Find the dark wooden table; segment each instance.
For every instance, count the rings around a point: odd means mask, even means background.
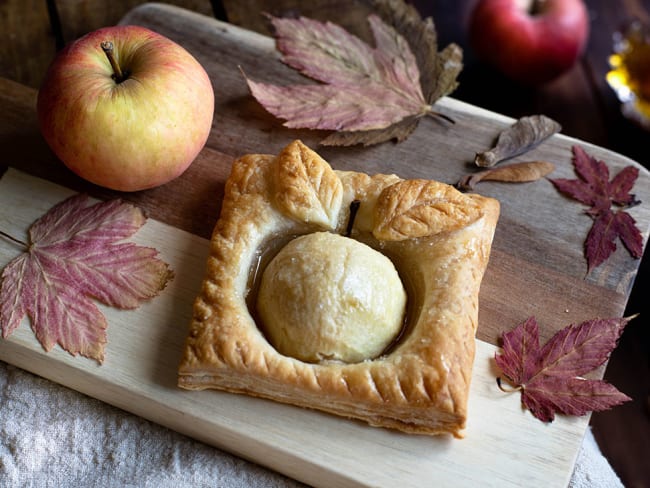
[[[476,60],[468,44],[464,22],[473,1],[444,1],[419,2],[423,13],[434,16],[443,44],[454,41],[464,47],[466,66],[460,78],[460,86],[453,96],[476,105],[515,117],[535,113],[544,113],[562,124],[564,133],[615,150],[650,168],[650,153],[647,149],[650,134],[623,117],[616,96],[605,80],[614,32],[633,16],[646,16],[650,8],[650,1],[600,0],[588,0],[591,33],[586,50],[579,63],[567,74],[545,86],[534,89],[517,86]],[[630,487],[650,486],[650,466],[646,460],[650,451],[650,309],[647,302],[647,290],[650,283],[649,257],[646,252],[627,310],[627,314],[641,312],[641,316],[630,324],[611,359],[606,372],[606,378],[633,398],[633,402],[607,412],[593,414],[592,421],[595,435],[603,451],[625,484]]]
[[[614,33],[633,17],[649,20],[650,0],[586,0],[590,18],[590,35],[586,49],[579,62],[569,72],[544,86],[533,88],[517,85],[477,59],[468,42],[467,21],[477,0],[412,0],[423,16],[433,16],[438,32],[441,47],[454,41],[464,49],[464,68],[459,78],[460,84],[453,97],[490,110],[517,118],[524,115],[543,113],[563,124],[562,133],[620,152],[650,169],[650,153],[647,149],[650,134],[622,116],[617,98],[604,79],[609,68],[608,57],[612,51]],[[626,485],[632,487],[650,486],[650,465],[647,461],[650,446],[650,308],[642,290],[647,290],[650,282],[649,256],[646,252],[625,314],[641,312],[641,316],[629,325],[610,361],[606,373],[606,379],[633,398],[633,402],[607,412],[594,414],[592,420],[595,435],[604,453]],[[347,2],[344,9],[338,0],[310,1],[308,6],[295,0],[223,0],[221,11],[226,20],[268,34],[267,25],[258,13],[266,11],[279,16],[300,14],[316,18],[332,19],[354,31],[363,22],[366,3],[362,0]]]
[[[647,17],[650,6],[650,1],[602,0],[587,0],[590,17],[590,36],[585,53],[578,64],[565,75],[547,85],[535,89],[518,86],[483,64],[475,58],[468,43],[465,22],[474,1],[438,1],[417,3],[425,15],[432,15],[436,21],[442,44],[457,42],[464,48],[466,67],[461,75],[459,88],[452,96],[482,107],[515,117],[535,113],[544,113],[562,124],[564,133],[616,151],[637,161],[646,167],[650,167],[650,153],[647,149],[650,134],[623,117],[616,96],[605,80],[614,32],[634,16]],[[641,316],[630,324],[611,359],[606,372],[606,379],[631,396],[634,401],[611,411],[593,414],[592,421],[595,435],[603,451],[625,484],[630,487],[650,486],[650,464],[646,461],[650,450],[650,317],[646,291],[650,283],[649,257],[646,252],[627,310],[627,314],[641,312]]]
[[[412,0],[425,16],[434,16],[441,46],[454,42],[463,47],[465,68],[460,76],[460,87],[451,96],[475,105],[514,117],[542,112],[562,123],[563,133],[613,150],[631,158],[650,169],[650,153],[646,149],[650,134],[622,117],[617,99],[605,81],[613,33],[626,21],[635,15],[648,17],[650,0],[586,0],[589,9],[591,34],[585,53],[578,64],[564,76],[544,86],[533,89],[516,85],[477,60],[469,46],[466,28],[467,19],[476,0]],[[649,308],[642,290],[647,289],[650,273],[647,252],[627,309],[628,314],[641,312],[641,317],[630,323],[607,368],[606,378],[635,400],[609,412],[596,414],[592,418],[596,436],[605,454],[627,487],[649,486],[650,468],[646,455],[650,450],[650,326],[647,320]],[[257,30],[266,28],[259,12],[265,11],[278,15],[299,13],[314,17],[328,17],[347,26],[359,26],[364,19],[363,8],[367,8],[367,1],[324,0],[307,2],[296,0],[215,0],[210,2],[215,17]],[[4,84],[5,96],[10,97],[13,87],[17,98],[25,93],[20,87]],[[60,26],[67,10],[60,8],[58,21]],[[84,33],[81,25],[73,30],[78,36]],[[75,7],[68,10],[75,12],[90,10]],[[121,3],[132,7],[136,2],[130,1]],[[47,21],[43,20],[43,31],[47,31]],[[38,53],[46,52],[39,43]],[[93,4],[89,0],[77,4]],[[20,2],[8,2],[9,7]],[[57,23],[50,19],[53,29]],[[96,26],[86,25],[88,31]],[[20,146],[20,140],[12,142]]]

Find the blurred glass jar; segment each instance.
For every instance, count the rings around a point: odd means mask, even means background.
[[[606,76],[606,80],[615,92],[622,104],[621,108],[623,115],[639,124],[646,129],[650,131],[650,25],[639,20],[634,20],[614,35],[614,53],[608,58],[611,69]]]

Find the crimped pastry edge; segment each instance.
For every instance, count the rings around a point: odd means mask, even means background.
[[[371,234],[378,217],[373,213],[383,192],[392,185],[416,180],[404,180],[394,175],[369,175],[347,171],[334,171],[317,155],[296,140],[279,155],[246,155],[235,162],[227,184],[221,215],[213,233],[205,280],[194,307],[194,313],[179,370],[179,386],[186,389],[218,389],[261,397],[364,421],[371,425],[390,428],[412,433],[437,434],[448,433],[461,438],[467,417],[467,404],[474,354],[474,340],[478,317],[478,294],[499,212],[498,201],[476,195],[462,195],[468,205],[480,208],[480,217],[460,228],[430,236],[381,243],[382,250],[393,258],[401,271],[417,282],[411,292],[418,295],[419,318],[399,344],[385,356],[354,364],[310,364],[279,354],[266,340],[248,309],[246,295],[249,285],[249,270],[257,258],[258,249],[274,236],[302,234],[328,228],[325,219],[315,223],[296,218],[304,209],[279,208],[274,201],[278,166],[284,153],[300,150],[303,158],[315,157],[320,177],[326,172],[330,181],[341,181],[339,212],[333,231],[342,232],[347,221],[351,200],[362,199],[352,237],[379,244]],[[334,192],[326,188],[327,197],[331,202]]]

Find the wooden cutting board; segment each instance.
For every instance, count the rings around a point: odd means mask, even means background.
[[[639,263],[621,248],[602,266],[587,275],[582,244],[591,224],[581,205],[561,197],[548,181],[517,185],[481,183],[477,190],[500,200],[502,209],[491,260],[481,289],[477,355],[470,398],[470,416],[465,440],[404,435],[319,413],[248,397],[217,392],[187,392],[176,388],[176,370],[194,299],[202,277],[210,233],[218,216],[224,183],[234,157],[249,152],[274,153],[296,137],[319,151],[334,168],[397,174],[405,178],[422,177],[453,183],[468,171],[474,154],[489,147],[499,132],[513,120],[445,97],[435,108],[457,121],[454,125],[426,118],[407,142],[366,148],[322,148],[317,145],[323,134],[285,129],[250,97],[240,70],[255,80],[278,83],[308,83],[279,62],[271,39],[193,13],[160,4],[146,4],[132,11],[122,22],[144,25],[184,45],[205,66],[214,84],[216,103],[214,126],[207,146],[184,176],[158,189],[123,195],[91,186],[72,175],[53,157],[40,136],[35,123],[33,91],[8,82],[0,83],[0,147],[3,165],[10,166],[0,180],[0,229],[19,237],[25,235],[30,223],[54,204],[75,191],[85,191],[98,198],[124,197],[146,210],[151,219],[133,240],[158,248],[177,276],[161,296],[132,312],[102,308],[109,321],[107,359],[102,366],[56,349],[44,354],[26,320],[8,340],[0,340],[0,359],[316,486],[425,486],[470,486],[492,484],[499,486],[566,486],[589,418],[560,418],[551,425],[542,424],[520,407],[519,395],[504,394],[494,385],[498,372],[493,360],[499,336],[532,314],[538,318],[543,341],[565,325],[600,316],[622,316]],[[570,146],[577,144],[608,164],[614,173],[630,163],[641,169],[634,191],[642,202],[650,201],[650,174],[636,163],[609,151],[558,134],[525,156],[556,163],[555,177],[574,178]],[[650,207],[645,203],[630,209],[646,241],[650,224]],[[0,268],[21,252],[10,243],[0,239]]]

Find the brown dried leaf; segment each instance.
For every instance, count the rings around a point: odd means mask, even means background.
[[[511,182],[518,183],[535,181],[549,174],[554,171],[555,167],[553,163],[542,161],[532,161],[515,163],[505,166],[485,170],[475,173],[465,175],[456,185],[460,190],[467,191],[473,190],[476,184],[484,180],[488,181]]]
[[[415,117],[408,117],[396,123],[387,128],[383,129],[360,131],[346,131],[334,132],[321,141],[321,144],[327,146],[349,146],[359,144],[366,146],[372,145],[393,140],[397,142],[401,142],[407,138],[415,129],[419,122],[419,118]]]
[[[275,194],[275,202],[283,212],[297,220],[315,224],[328,229],[336,228],[339,211],[342,203],[343,190],[341,181],[326,161],[300,141],[294,141],[283,149],[277,158],[274,182]]]
[[[496,144],[492,149],[477,154],[475,158],[475,165],[482,167],[491,167],[502,161],[524,153],[534,148],[549,137],[561,130],[561,125],[548,117],[541,115],[534,115],[521,118],[499,135]]]
[[[323,141],[323,145],[370,145],[392,140],[403,141],[412,133],[423,116],[447,117],[434,111],[431,107],[436,100],[457,88],[457,77],[462,69],[462,50],[454,43],[438,54],[436,30],[431,19],[422,20],[418,10],[402,1],[390,0],[367,0],[377,14],[370,15],[368,20],[376,47],[372,47],[335,24],[323,23],[303,17],[296,19],[271,17],[277,42],[284,63],[322,84],[279,86],[246,79],[252,94],[265,109],[277,117],[285,120],[285,127],[336,131]]]
[[[432,18],[422,18],[418,10],[413,6],[401,0],[367,0],[373,10],[387,23],[392,26],[406,39],[413,50],[421,76],[420,81],[425,98],[431,105],[440,98],[454,91],[458,84],[456,79],[462,68],[462,50],[457,44],[451,44],[438,53],[437,32]]]
[[[397,241],[413,238],[423,237],[459,229],[480,218],[481,212],[472,199],[450,186],[439,182],[428,180],[403,180],[384,189],[380,195],[375,210],[375,220],[373,234],[377,239],[388,241]]]
[[[450,44],[441,51],[436,58],[436,66],[434,73],[433,81],[430,86],[425,85],[423,80],[423,89],[430,104],[432,104],[437,100],[451,93],[458,87],[458,83],[457,79],[463,67],[462,61],[463,57],[462,49],[457,44]]]

